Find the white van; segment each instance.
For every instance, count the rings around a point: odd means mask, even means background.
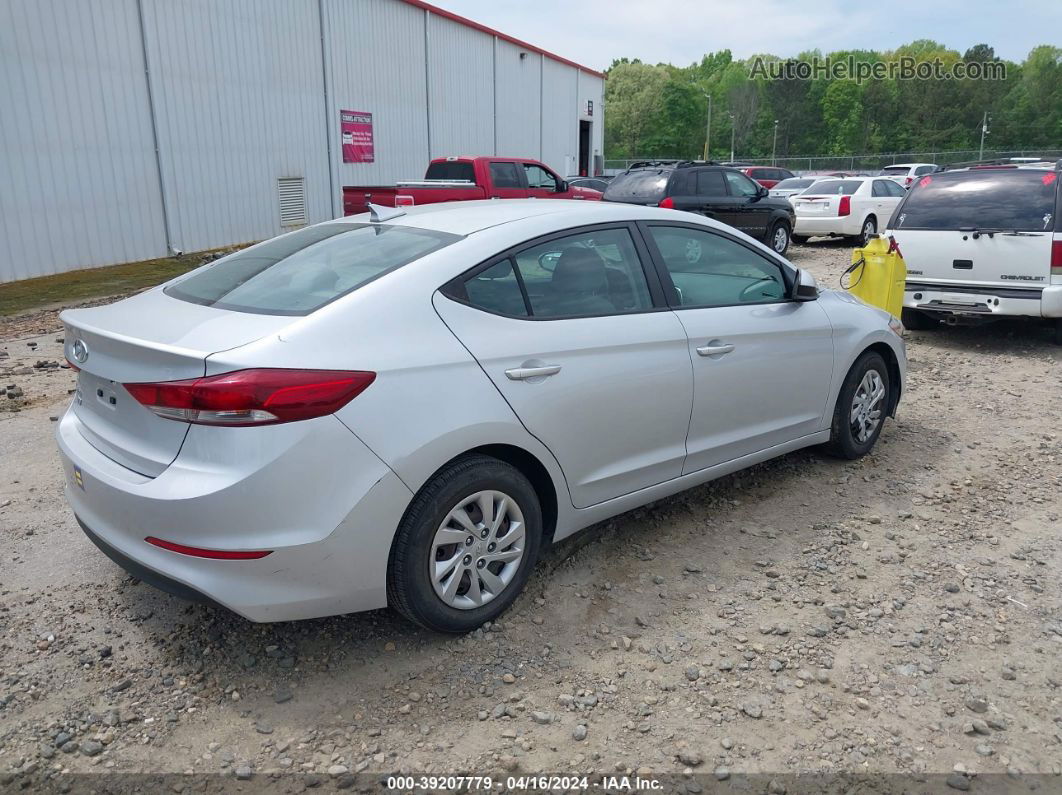
[[[1001,167],[964,169],[921,176],[897,208],[885,233],[895,238],[908,268],[902,321],[908,329],[930,328],[942,322],[950,324],[978,322],[1002,316],[1043,317],[1054,323],[1056,341],[1062,345],[1062,184],[1062,160],[1052,168]]]

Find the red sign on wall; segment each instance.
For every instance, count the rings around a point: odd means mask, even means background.
[[[344,163],[374,163],[374,147],[372,117],[371,113],[357,111],[341,110],[341,135],[342,157]]]

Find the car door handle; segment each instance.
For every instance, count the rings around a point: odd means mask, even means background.
[[[511,380],[525,380],[538,377],[544,377],[551,376],[561,371],[561,365],[544,365],[546,366],[512,368],[505,371],[505,375]]]
[[[735,349],[735,345],[731,344],[710,344],[696,348],[697,353],[702,356],[709,356],[725,354],[731,352]]]

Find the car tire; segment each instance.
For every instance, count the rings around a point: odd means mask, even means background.
[[[536,492],[525,476],[512,465],[485,455],[471,454],[454,460],[434,475],[415,496],[402,519],[393,542],[388,565],[387,590],[388,604],[408,619],[428,629],[445,633],[466,633],[499,616],[521,593],[538,557],[542,533],[542,511]],[[496,537],[484,521],[483,499],[495,510],[504,505],[502,497],[509,500]],[[522,545],[518,551],[512,534],[519,521],[523,527]],[[489,554],[510,555],[520,552],[519,560],[490,560]],[[469,520],[476,531],[461,529],[470,525],[454,518],[456,512],[460,519]],[[449,568],[449,576],[436,577],[434,572]],[[492,594],[488,580],[498,587]],[[480,557],[489,562],[480,567]],[[468,534],[460,540],[459,532]]]
[[[869,242],[877,233],[877,222],[875,216],[868,216],[864,221],[860,232],[856,239],[860,247],[865,247]]]
[[[777,254],[784,256],[788,249],[792,238],[789,226],[783,221],[778,221],[772,226],[767,239],[767,245]]]
[[[940,327],[940,322],[924,312],[915,309],[903,308],[901,311],[901,322],[906,329],[918,331],[927,330],[932,330]]]
[[[887,415],[891,387],[888,367],[880,354],[867,350],[851,367],[841,387],[835,407],[831,429],[831,438],[826,447],[827,451],[837,457],[853,460],[863,457],[871,450],[879,437]],[[857,418],[853,418],[858,405],[865,407]]]
[[[791,237],[791,241],[796,244],[803,245],[807,244],[810,238],[808,236],[798,235],[793,234]]]

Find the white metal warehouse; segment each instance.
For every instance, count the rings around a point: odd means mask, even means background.
[[[460,154],[492,154],[539,158],[564,176],[592,164],[602,149],[603,75],[419,0],[0,0],[0,283],[98,265],[135,261],[265,239],[293,226],[340,216],[343,184],[379,184],[421,177],[429,158]],[[344,146],[371,131],[371,150],[359,149],[352,163]]]

